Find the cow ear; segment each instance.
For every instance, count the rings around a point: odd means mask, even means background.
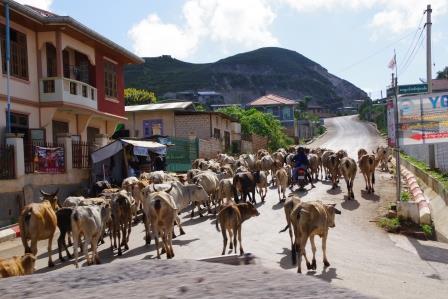
[[[335,208],[334,207],[335,214],[341,215],[341,211],[339,209]]]

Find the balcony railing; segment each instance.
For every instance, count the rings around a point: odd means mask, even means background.
[[[97,110],[98,107],[97,102],[97,89],[83,82],[71,79],[58,77],[48,77],[40,80],[40,98],[42,102],[57,102],[62,101],[68,103],[85,106]]]

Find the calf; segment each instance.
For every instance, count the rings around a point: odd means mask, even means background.
[[[282,167],[276,171],[275,175],[277,183],[277,187],[279,198],[279,202],[285,201],[286,200],[286,196],[285,193],[288,186],[288,174],[286,170]],[[281,192],[283,195],[283,201],[280,195]]]
[[[71,220],[71,216],[73,211],[73,207],[63,207],[56,211],[57,223],[60,233],[58,240],[58,246],[59,258],[61,262],[65,260],[62,256],[62,249],[64,248],[66,252],[68,259],[72,259],[72,255],[69,253],[65,238],[66,235],[72,232]]]
[[[218,213],[216,221],[216,228],[219,233],[218,222],[221,227],[222,234],[223,238],[223,246],[222,255],[224,255],[227,244],[227,236],[226,231],[228,232],[230,240],[230,249],[234,248],[234,252],[236,253],[237,241],[237,237],[240,245],[240,255],[243,255],[244,253],[241,240],[241,227],[243,222],[248,219],[254,216],[258,216],[260,214],[255,207],[250,203],[241,203],[237,204],[230,204],[226,206]],[[232,234],[233,236],[233,243],[232,240]]]
[[[96,205],[92,206],[79,206],[75,208],[71,216],[72,231],[73,237],[73,246],[75,258],[75,265],[78,269],[78,252],[79,242],[81,233],[84,237],[83,251],[86,255],[87,264],[90,265],[94,263],[99,264],[100,262],[97,250],[97,244],[103,233],[104,227],[111,217],[111,211],[110,207],[107,203],[105,206],[100,206]],[[87,246],[90,242],[92,253],[92,258],[87,250]]]
[[[360,148],[362,149],[359,149],[357,155],[358,153],[358,161],[360,160],[362,156],[367,155],[368,153],[364,148]]]
[[[219,190],[218,194],[219,206],[220,206],[229,201],[232,200],[233,194],[233,179],[229,178],[225,179],[224,179],[219,182]],[[226,201],[223,200],[226,199]]]
[[[376,155],[376,159],[378,159],[380,163],[380,170],[383,171],[389,171],[388,164],[391,158],[391,149],[387,146],[378,146],[375,154],[375,151],[374,154]]]
[[[0,277],[3,278],[26,275],[32,274],[34,271],[34,267],[36,258],[32,253],[27,253],[23,256],[19,257],[15,256],[11,258],[7,259],[0,259]]]
[[[41,191],[42,199],[42,203],[32,203],[25,206],[21,213],[19,220],[19,225],[21,233],[21,239],[26,253],[32,253],[35,257],[37,254],[37,242],[40,240],[44,240],[48,239],[48,266],[53,267],[54,265],[51,252],[53,238],[57,225],[57,219],[55,211],[58,207],[57,200],[57,196],[58,190],[51,194]],[[28,245],[28,240],[31,240],[31,246]]]
[[[129,250],[128,244],[131,231],[132,223],[132,216],[134,201],[130,193],[124,190],[112,195],[111,206],[111,218],[112,234],[110,235],[111,245],[111,249],[118,248],[118,256],[122,255],[121,247],[123,246],[125,250]],[[120,243],[120,238],[122,235],[122,240]],[[112,236],[114,241],[112,245],[112,243]],[[117,243],[117,237],[118,239],[118,246]]]
[[[326,244],[328,233],[328,229],[335,227],[335,214],[342,214],[336,207],[335,209],[335,204],[328,205],[316,200],[315,202],[304,202],[295,207],[291,215],[291,222],[294,228],[295,242],[294,250],[293,254],[298,254],[298,273],[301,273],[301,259],[304,255],[308,270],[316,270],[316,263],[315,256],[316,248],[314,240],[314,235],[319,235],[322,239],[323,261],[325,267],[330,266],[326,254]],[[306,255],[305,248],[308,238],[310,239],[313,255],[312,262],[310,263]]]
[[[339,175],[340,175],[339,171],[340,159],[338,155],[337,154],[333,154],[328,157],[327,165],[329,173],[330,172],[332,183],[332,189],[334,189],[336,188],[339,181]]]
[[[357,171],[357,167],[356,163],[352,158],[346,157],[341,160],[339,168],[340,172],[343,176],[346,182],[347,187],[348,191],[348,197],[354,199],[353,184]]]
[[[320,160],[317,154],[309,154],[308,158],[309,160],[309,165],[310,173],[311,177],[315,179],[317,182],[319,174]]]
[[[260,182],[260,171],[253,172],[247,172],[239,173],[235,174],[233,180],[234,198],[235,202],[239,202],[238,192],[242,193],[242,200],[246,202],[246,197],[248,196],[250,201],[255,204],[256,203],[255,196],[255,192],[256,184]],[[249,195],[252,194],[252,198],[251,195]]]
[[[261,200],[263,203],[267,194],[268,182],[268,181],[266,172],[260,170],[259,179],[256,185],[257,186],[257,190],[261,198]]]

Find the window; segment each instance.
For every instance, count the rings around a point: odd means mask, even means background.
[[[26,35],[11,28],[10,31],[10,75],[21,79],[28,80],[28,67],[27,46],[27,42]],[[6,74],[7,73],[6,64],[6,29],[5,25],[1,24],[0,28],[1,48],[3,65],[2,66],[3,73]]]
[[[111,97],[116,98],[117,96],[117,82],[116,65],[108,61],[104,61],[105,82],[105,93],[107,97]]]
[[[52,122],[53,134],[53,143],[57,143],[57,138],[59,134],[65,133],[69,133],[69,124],[66,122],[62,122],[53,120]]]
[[[220,139],[221,137],[220,130],[215,128],[214,131],[213,137],[216,139]]]
[[[46,47],[47,65],[47,77],[56,77],[57,73],[57,59],[56,48],[50,43],[46,43]]]
[[[288,120],[293,119],[292,112],[292,111],[291,107],[284,106],[282,110],[282,114],[283,118],[281,119]]]

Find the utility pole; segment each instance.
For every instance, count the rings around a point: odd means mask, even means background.
[[[7,78],[6,82],[7,102],[7,117],[6,124],[7,126],[6,131],[7,133],[11,133],[11,108],[10,85],[10,18],[9,5],[9,1],[4,1],[5,5],[4,7],[5,11],[6,26],[6,51],[5,55],[6,61]]]
[[[432,8],[431,10],[431,5],[427,5],[427,9],[426,12],[427,16],[426,29],[427,29],[426,44],[427,52],[426,50],[427,62],[427,75],[428,93],[432,93],[432,68],[431,45],[431,29],[432,25],[431,18]],[[430,169],[434,169],[435,167],[435,148],[434,144],[430,144],[428,145],[428,149],[429,165]]]

